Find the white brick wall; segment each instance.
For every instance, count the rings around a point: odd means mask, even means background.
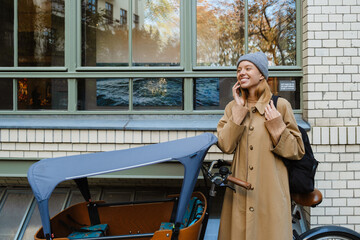
[[[20,158],[24,157],[29,158],[48,158],[103,151],[107,151],[124,149],[162,142],[194,136],[203,133],[202,131],[133,131],[111,130],[45,130],[39,129],[35,130],[9,129],[1,129],[0,132],[1,143],[0,148],[0,157],[7,157]],[[232,160],[232,155],[223,154],[216,146],[212,146],[205,160],[215,160],[220,158],[228,160]],[[17,137],[21,135],[21,139]]]
[[[359,69],[360,59],[360,23],[360,1],[352,0],[303,0],[303,31],[304,107],[304,115],[313,127],[309,135],[316,156],[320,163],[317,175],[317,186],[322,192],[324,196],[324,202],[318,207],[311,210],[311,225],[337,224],[341,225],[360,231],[360,153],[360,129],[359,125],[360,109],[360,73]]]

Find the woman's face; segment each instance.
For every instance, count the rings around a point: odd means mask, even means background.
[[[260,81],[264,79],[263,75],[261,73],[256,66],[252,63],[248,61],[241,61],[237,69],[237,79],[242,89],[246,89],[250,90],[251,89],[255,89],[260,82]]]

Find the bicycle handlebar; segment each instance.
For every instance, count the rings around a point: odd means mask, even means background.
[[[226,161],[220,159],[216,161],[213,161],[210,166],[211,167],[206,167],[205,168],[206,164],[203,164],[203,169],[206,170],[204,175],[214,184],[218,186],[225,186],[235,190],[234,188],[226,184],[227,182],[231,182],[237,185],[246,189],[247,190],[253,190],[253,186],[249,183],[234,177],[230,175],[231,173],[227,167],[224,167],[228,165]],[[213,174],[212,171],[213,168],[219,168],[219,172]]]
[[[227,179],[228,181],[233,183],[248,190],[252,190],[252,185],[249,183],[236,178],[231,176],[230,174],[228,177],[227,175]]]

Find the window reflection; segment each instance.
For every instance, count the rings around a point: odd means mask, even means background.
[[[13,108],[13,80],[11,79],[0,79],[0,110],[12,110]]]
[[[19,50],[18,61],[19,66],[64,66],[64,43],[65,39],[64,30],[64,0],[44,0],[40,1],[22,0],[18,0],[18,52]]]
[[[245,21],[245,5],[244,0],[197,0],[197,66],[235,66],[239,56],[244,55],[245,49],[245,37],[244,39],[245,27],[244,23]]]
[[[78,81],[78,109],[81,110],[129,110],[129,79],[116,78],[114,79],[82,79]]]
[[[25,79],[18,79],[18,109],[22,110],[31,109],[67,109],[68,96],[67,79],[31,79],[23,78]]]
[[[40,215],[37,204],[35,204],[35,209],[34,209],[28,224],[25,230],[23,235],[22,240],[33,240],[35,234],[39,229],[42,226],[41,223]],[[52,217],[61,211],[63,206],[66,199],[66,193],[61,193],[53,192],[49,200],[49,210],[50,218]]]
[[[106,15],[105,16],[107,20],[107,24],[112,24],[113,22],[113,5],[111,3],[105,2]]]
[[[133,101],[134,109],[150,110],[151,109],[174,109],[181,110],[183,107],[183,79],[179,78],[139,78],[133,80]]]
[[[128,66],[129,56],[129,43],[128,27],[126,23],[124,25],[124,13],[123,11],[129,10],[128,1],[122,0],[115,0],[110,3],[103,0],[82,0],[82,66]]]
[[[66,208],[68,207],[85,201],[84,198],[79,190],[72,190],[70,196],[69,200],[67,204]],[[90,189],[90,192],[92,200],[96,201],[100,199],[99,198],[100,193],[98,189]]]
[[[299,77],[269,77],[268,82],[270,86],[272,93],[288,100],[290,103],[293,109],[300,109],[300,82],[301,78]]]
[[[180,0],[159,0],[145,1],[135,0],[133,3],[133,20],[134,24],[132,29],[133,39],[132,43],[133,57],[133,62],[135,66],[174,66],[180,64]]]
[[[255,52],[260,50],[266,53],[270,61],[270,65],[296,65],[296,0],[277,0],[279,1],[267,0],[261,1],[249,0],[249,48],[249,52]]]
[[[127,202],[133,201],[134,199],[134,192],[132,191],[125,191],[109,190],[105,190],[103,195],[102,200],[103,200],[108,203]]]
[[[119,21],[121,25],[127,25],[127,10],[121,8],[120,11],[120,19]]]
[[[13,40],[14,35],[13,37],[14,31],[13,33],[14,21],[13,22],[14,14],[14,6],[13,8],[14,2],[11,0],[2,0],[1,2],[0,15],[0,47],[1,45],[0,52],[0,67],[11,66],[15,65],[14,64],[14,57],[13,53],[14,49]]]
[[[236,78],[196,78],[194,82],[195,93],[194,100],[194,106],[195,110],[220,110],[225,109],[226,104],[232,100],[232,92],[231,90],[236,81]]]
[[[5,193],[4,203],[1,208],[0,215],[0,239],[14,239],[15,236],[19,228],[21,222],[25,215],[27,207],[28,207],[33,197],[30,191],[18,191],[14,190],[12,191],[10,190]]]

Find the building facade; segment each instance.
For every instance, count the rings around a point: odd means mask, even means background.
[[[360,232],[360,129],[359,125],[360,85],[360,0],[292,0],[288,1],[218,0],[81,0],[76,1],[66,0],[3,0],[0,18],[3,23],[0,27],[0,106],[0,223],[5,222],[10,213],[4,210],[20,209],[14,222],[0,225],[0,236],[10,239],[31,239],[31,234],[39,223],[35,220],[34,201],[26,180],[26,172],[29,166],[39,159],[129,148],[193,136],[206,131],[216,133],[216,126],[226,105],[231,99],[231,87],[236,80],[235,63],[241,54],[263,50],[268,57],[270,68],[269,83],[273,92],[289,100],[294,110],[298,123],[307,129],[316,157],[320,162],[315,183],[325,197],[321,205],[310,210],[310,222],[312,226],[328,224],[342,225]],[[142,184],[157,185],[181,179],[183,171],[177,166],[164,164],[158,167],[92,178],[91,184],[100,186],[97,195],[107,196],[110,190],[101,186],[133,185],[131,178]],[[77,193],[64,187],[57,190],[55,201],[64,207],[77,198]],[[210,161],[222,158],[230,161],[233,156],[224,154],[214,145],[205,159]]]

